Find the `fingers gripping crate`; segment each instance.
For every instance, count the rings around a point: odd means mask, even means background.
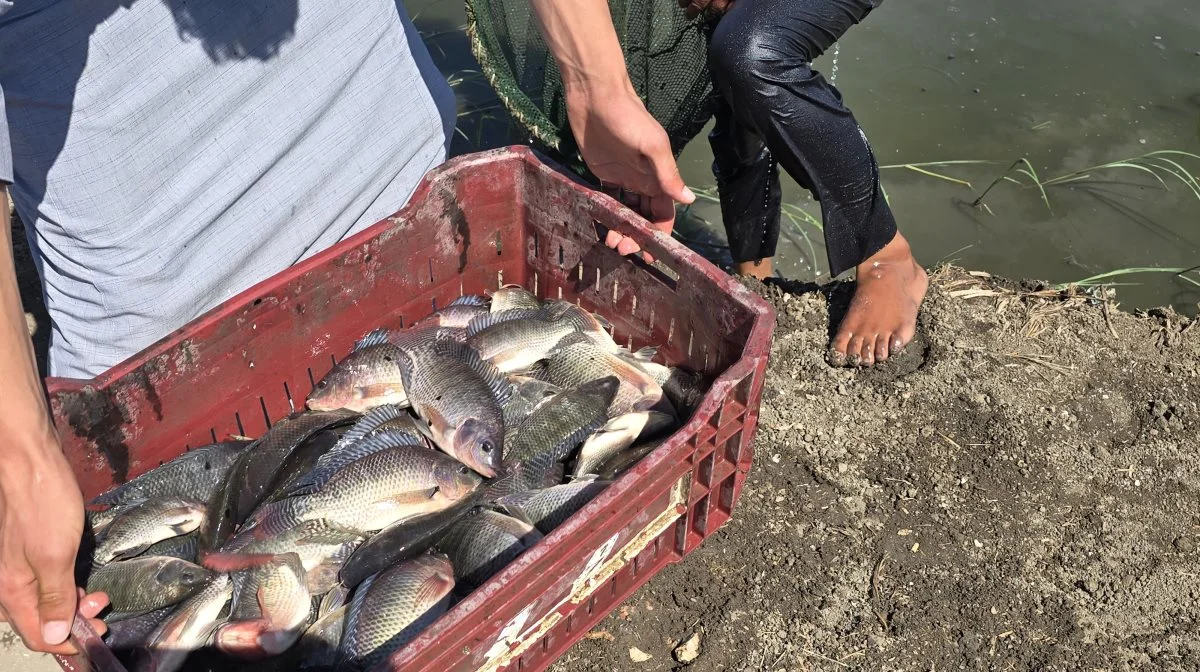
[[[358,235],[242,293],[94,380],[48,380],[51,406],[66,453],[88,498],[193,448],[233,435],[256,436],[303,403],[308,392],[361,335],[376,326],[405,326],[462,295],[518,282],[542,297],[571,300],[610,319],[617,342],[632,348],[660,345],[658,360],[704,372],[716,380],[687,424],[570,519],[450,611],[379,669],[413,670],[544,669],[612,609],[667,564],[678,561],[731,517],[752,461],[752,446],[774,318],[769,306],[751,292],[608,197],[586,189],[544,163],[526,148],[510,148],[460,157],[429,174],[405,209]],[[618,254],[600,243],[610,229],[631,237],[658,260],[654,265]]]

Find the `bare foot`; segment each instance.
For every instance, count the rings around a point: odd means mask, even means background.
[[[836,367],[847,364],[870,366],[898,352],[914,338],[918,311],[926,293],[928,285],[928,276],[912,255],[910,247],[901,234],[897,233],[889,244],[857,267],[857,287],[849,308],[831,345],[830,360]]]
[[[740,262],[735,264],[735,273],[739,275],[753,277],[759,280],[764,280],[773,277],[774,272],[772,258],[766,258],[756,261]]]

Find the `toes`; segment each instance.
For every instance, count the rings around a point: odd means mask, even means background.
[[[831,360],[836,360],[836,366],[842,366],[846,364],[848,357],[853,351],[850,347],[850,342],[854,334],[843,323],[842,327],[835,336],[831,344]]]
[[[875,345],[876,337],[867,336],[869,337],[864,338],[861,348],[861,361],[863,366],[872,366],[875,362]]]
[[[863,337],[856,335],[850,339],[847,349],[847,363],[852,366],[858,366],[862,363]]]
[[[890,352],[890,343],[893,338],[892,334],[888,333],[878,335],[875,341],[875,358],[877,362],[882,362],[888,359]]]

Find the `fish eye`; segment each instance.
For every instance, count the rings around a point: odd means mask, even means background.
[[[489,441],[484,440],[481,444],[481,450],[485,453],[491,453],[494,448],[493,444]]]
[[[464,465],[460,465],[458,469],[458,473],[464,475],[468,474],[470,472],[469,471],[468,467]]]
[[[328,382],[325,380],[320,380],[322,381],[318,382],[316,387],[319,389],[324,389],[328,386]]]

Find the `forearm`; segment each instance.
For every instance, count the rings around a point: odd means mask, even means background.
[[[559,66],[567,93],[599,91],[621,88],[631,88],[622,52],[606,0],[531,0],[544,37]]]
[[[48,415],[43,390],[40,382],[17,283],[7,189],[0,182],[0,381],[4,381],[5,391],[0,397],[0,435],[5,439],[0,444],[0,463],[13,463],[11,451],[42,450],[56,445],[54,429]]]

